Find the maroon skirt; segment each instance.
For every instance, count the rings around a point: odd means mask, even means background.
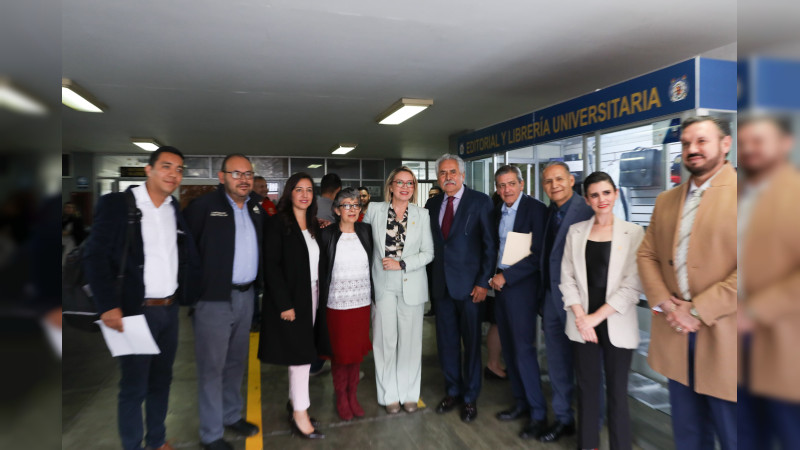
[[[373,348],[369,337],[370,317],[370,305],[360,308],[344,310],[327,309],[328,328],[332,353],[332,362],[336,364],[345,364],[360,363],[365,355]]]

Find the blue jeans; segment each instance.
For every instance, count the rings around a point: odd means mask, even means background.
[[[178,340],[178,305],[145,307],[144,315],[154,339],[160,350],[160,355],[129,355],[119,357],[121,376],[119,385],[120,389],[118,399],[118,424],[122,445],[125,450],[142,448],[143,435],[148,446],[156,448],[165,443],[166,431],[164,421],[167,413],[169,394],[172,377],[172,368],[176,353]],[[147,434],[144,435],[142,411],[142,403],[145,403]]]

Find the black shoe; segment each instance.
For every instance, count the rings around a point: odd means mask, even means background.
[[[496,414],[497,419],[503,421],[511,421],[529,416],[529,410],[519,406],[514,406],[513,408],[506,410],[500,412]]]
[[[299,428],[294,420],[291,420],[292,434],[297,434],[306,439],[324,439],[326,435],[316,430],[316,426],[311,433],[307,434],[303,433]]]
[[[253,436],[259,433],[259,427],[254,424],[248,422],[241,418],[240,420],[232,424],[224,426],[229,430],[243,436]]]
[[[288,419],[290,423],[293,421],[293,407],[291,403],[291,400],[287,400],[286,409],[288,413]],[[320,426],[320,422],[318,421],[313,417],[309,416],[309,419],[312,425],[312,426],[316,428]]]
[[[567,424],[561,423],[560,421],[556,421],[548,430],[548,431],[539,438],[540,441],[545,442],[553,442],[558,440],[562,436],[570,436],[574,434],[576,430],[574,422]]]
[[[466,423],[469,423],[475,420],[477,416],[477,408],[476,403],[472,402],[470,403],[465,403],[462,410],[461,415],[461,420]]]
[[[503,381],[508,379],[508,376],[502,376],[498,375],[486,366],[484,372],[484,378],[487,380],[501,380]]]
[[[435,315],[435,311],[431,309],[432,310],[430,310],[424,314],[424,317],[434,317]]]
[[[518,435],[523,439],[540,439],[547,431],[547,421],[545,420],[539,421],[531,420],[523,429]]]
[[[436,409],[436,412],[440,414],[449,412],[457,405],[461,403],[461,399],[457,397],[450,396],[446,396],[441,400]]]
[[[235,448],[225,440],[221,438],[208,444],[203,444],[203,448],[206,450],[232,450]]]

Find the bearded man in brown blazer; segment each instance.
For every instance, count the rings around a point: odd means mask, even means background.
[[[714,449],[714,434],[719,439],[722,449],[735,449],[737,445],[736,373],[737,361],[737,242],[737,183],[735,171],[725,159],[732,145],[729,123],[707,116],[689,118],[681,124],[682,161],[691,175],[687,182],[659,195],[646,235],[638,251],[639,274],[651,308],[662,312],[653,317],[648,360],[651,367],[668,378],[674,439],[677,449]]]
[[[738,322],[740,335],[739,444],[742,449],[772,448],[776,439],[780,448],[796,448],[800,442],[800,359],[797,352],[800,334],[800,209],[797,205],[797,196],[800,191],[800,173],[789,163],[789,154],[793,146],[790,121],[781,118],[765,116],[753,116],[740,119],[737,132],[739,166],[744,174],[739,191],[739,255],[740,261]]]

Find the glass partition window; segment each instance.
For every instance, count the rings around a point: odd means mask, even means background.
[[[148,164],[149,156],[145,155],[141,156],[121,155],[101,155],[98,160],[98,167],[97,177],[102,177],[115,178],[121,176],[120,169],[122,167],[144,167]]]
[[[361,178],[364,179],[380,180],[384,179],[384,160],[361,160]]]
[[[322,158],[291,158],[291,167],[290,169],[292,173],[305,172],[312,176],[315,180],[317,184],[325,174],[325,160]]]
[[[336,173],[342,180],[347,179],[356,180],[356,187],[361,176],[360,173],[360,163],[358,159],[331,159],[330,157],[327,161],[327,169],[326,173]]]
[[[289,174],[288,163],[288,158],[258,157],[253,157],[251,160],[256,174],[267,178],[288,178]]]
[[[185,170],[183,176],[186,178],[212,178],[212,174],[212,170],[210,167],[210,161],[208,157],[186,157],[184,161]],[[216,174],[216,169],[213,173]]]

